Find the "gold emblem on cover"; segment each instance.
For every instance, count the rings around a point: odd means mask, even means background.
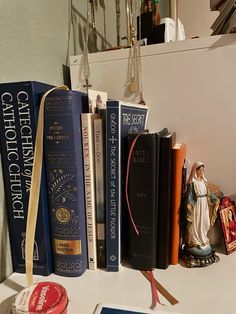
[[[70,220],[71,216],[71,215],[68,209],[66,208],[60,207],[62,208],[58,208],[56,211],[56,216],[57,220],[61,223],[66,223]]]

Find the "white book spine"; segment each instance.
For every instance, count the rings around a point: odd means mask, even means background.
[[[94,129],[94,120],[98,116],[95,114],[89,113],[81,114],[82,135],[83,145],[84,173],[85,191],[86,214],[87,224],[87,232],[88,254],[88,265],[90,270],[94,270],[97,269],[97,256],[96,233],[96,224],[95,191],[95,180],[94,157],[94,135],[93,137]]]

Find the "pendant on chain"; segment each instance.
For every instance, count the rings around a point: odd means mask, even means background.
[[[139,89],[138,85],[137,80],[133,77],[131,80],[129,87],[130,92],[133,93],[137,93]]]

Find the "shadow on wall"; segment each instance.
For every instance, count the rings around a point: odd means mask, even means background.
[[[72,32],[74,51],[74,55],[80,54],[84,49],[84,45],[86,41],[86,28],[89,27],[88,44],[88,53],[98,52],[99,51],[96,45],[95,35],[101,47],[101,51],[112,47],[112,45],[107,41],[106,36],[106,22],[105,9],[106,9],[104,0],[95,1],[95,11],[98,12],[98,7],[100,5],[103,16],[103,34],[96,29],[96,35],[94,31],[91,18],[91,8],[89,8],[90,12],[89,18],[90,20],[87,26],[87,16],[85,17],[82,13],[81,14],[73,3],[71,5],[71,16]]]

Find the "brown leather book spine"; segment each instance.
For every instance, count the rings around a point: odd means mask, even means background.
[[[179,255],[180,229],[180,213],[181,209],[182,191],[182,173],[183,169],[184,161],[186,157],[186,144],[175,144],[172,150],[172,197],[171,220],[171,228],[170,251],[170,264],[175,265],[178,263]]]

